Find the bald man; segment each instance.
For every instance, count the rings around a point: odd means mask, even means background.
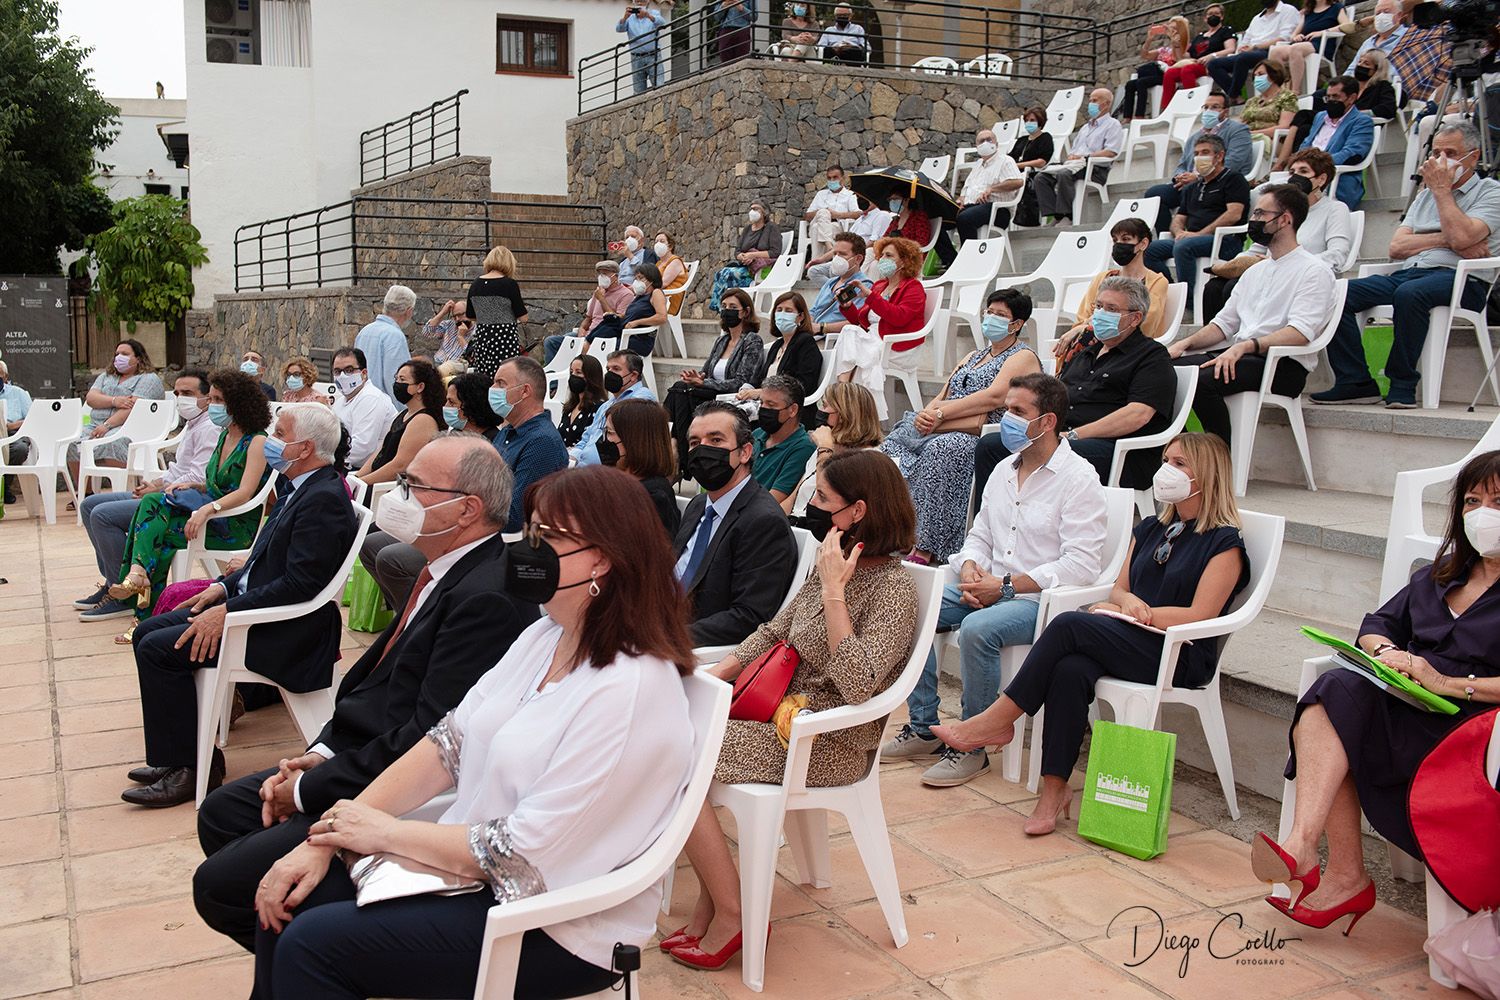
[[[1125,134],[1121,124],[1110,114],[1113,98],[1112,91],[1102,87],[1091,91],[1085,112],[1087,120],[1071,138],[1069,154],[1063,164],[1065,168],[1036,174],[1035,183],[1039,216],[1053,216],[1052,225],[1066,225],[1071,223],[1076,183],[1086,169],[1091,169],[1091,179],[1100,183],[1107,178],[1112,162],[1123,149]]]

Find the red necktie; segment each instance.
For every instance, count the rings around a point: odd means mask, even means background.
[[[378,666],[396,643],[414,611],[420,596],[425,588],[433,579],[432,575],[428,567],[424,566],[417,578],[397,626],[382,652]]]

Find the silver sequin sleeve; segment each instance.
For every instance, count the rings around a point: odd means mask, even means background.
[[[513,849],[506,819],[501,818],[473,824],[469,828],[469,842],[472,855],[490,883],[497,902],[508,902],[536,895],[547,891],[541,874],[525,857]]]
[[[456,786],[459,777],[460,754],[462,743],[462,734],[453,723],[453,714],[451,711],[426,733],[426,738],[432,741],[437,747],[442,765],[448,773]]]

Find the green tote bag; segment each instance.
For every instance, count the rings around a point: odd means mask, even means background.
[[[1078,833],[1089,840],[1137,858],[1150,859],[1166,850],[1175,754],[1176,734],[1142,729],[1101,720],[1094,727],[1078,824]]]

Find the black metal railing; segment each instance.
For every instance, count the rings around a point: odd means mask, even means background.
[[[1190,38],[1206,29],[1204,14],[1208,4],[1207,0],[1180,0],[1139,8],[1099,24],[1107,39],[1100,53],[1100,70],[1105,73],[1121,65],[1140,61],[1148,27],[1179,15],[1188,19]],[[1242,30],[1262,7],[1256,0],[1230,0],[1224,5],[1226,22],[1237,30]]]
[[[607,225],[602,205],[495,199],[481,200],[356,196],[349,200],[309,211],[238,227],[234,242],[235,291],[241,292],[357,284],[364,281],[395,282],[422,286],[462,284],[478,274],[485,254],[495,245],[506,245],[516,255],[520,279],[536,281],[593,283],[593,263],[607,255]]]
[[[833,3],[810,3],[821,25],[803,61],[960,75],[966,78],[1012,81],[1047,86],[1070,86],[1095,79],[1100,56],[1108,44],[1107,35],[1092,18],[1046,12],[983,8],[933,0],[912,0],[897,9],[876,9],[859,4],[851,23],[863,30],[839,29],[832,20]],[[763,21],[741,28],[725,25],[723,9],[715,3],[693,12],[682,11],[654,32],[582,58],[578,65],[578,113],[608,106],[652,88],[687,79],[742,58],[768,60],[791,58],[781,47],[788,43],[781,25]],[[842,50],[831,43],[847,42]]]
[[[416,111],[360,133],[360,185],[386,179],[394,175],[436,163],[459,155],[460,127],[460,100],[469,91],[464,89]]]

